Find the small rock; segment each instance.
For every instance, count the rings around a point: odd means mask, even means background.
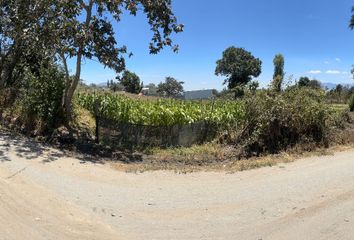
[[[117,216],[113,213],[110,215],[113,217]]]

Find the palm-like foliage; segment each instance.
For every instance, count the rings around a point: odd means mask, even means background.
[[[354,15],[352,15],[351,18],[349,27],[353,30],[354,28]],[[354,12],[354,5],[352,8],[352,12]]]

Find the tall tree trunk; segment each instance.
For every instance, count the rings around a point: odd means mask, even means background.
[[[12,83],[13,83],[13,72],[15,68],[21,57],[21,55],[19,51],[16,51],[7,64],[5,63],[3,67],[0,78],[0,88],[3,88]]]
[[[64,66],[65,74],[65,89],[63,94],[62,103],[63,108],[65,105],[66,97],[67,95],[71,84],[69,71],[67,63],[67,58],[66,60],[65,53],[63,52],[61,52],[60,55],[61,58]],[[64,112],[65,112],[64,108],[63,111]]]
[[[78,52],[76,63],[76,73],[74,78],[72,82],[70,80],[70,85],[65,94],[64,105],[64,110],[66,118],[70,121],[72,118],[72,100],[76,89],[80,80],[81,74],[81,66],[84,48],[86,43],[85,44],[85,39],[84,42],[80,43],[81,46],[79,47]],[[84,8],[86,8],[86,19],[85,23],[86,31],[88,30],[91,22],[92,12],[92,10],[94,2],[93,0],[90,0],[88,5]]]
[[[7,53],[2,56],[1,62],[0,83],[0,88],[4,88],[7,85],[13,81],[12,76],[13,76],[13,72],[21,58],[22,53],[21,48],[21,41],[19,40],[15,40],[12,45],[9,49]]]

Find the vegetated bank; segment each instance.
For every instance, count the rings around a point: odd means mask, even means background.
[[[55,134],[63,148],[68,148],[77,141],[85,142],[85,146],[76,150],[124,163],[133,163],[146,169],[165,169],[196,168],[210,166],[215,169],[224,166],[229,166],[239,162],[246,166],[241,159],[280,153],[286,151],[308,152],[333,145],[350,143],[354,142],[354,130],[353,117],[348,108],[333,106],[327,103],[325,91],[318,89],[292,86],[281,92],[275,92],[271,90],[259,90],[251,92],[246,92],[245,96],[235,101],[222,98],[213,100],[193,101],[187,101],[168,99],[147,99],[131,98],[107,91],[93,91],[89,90],[79,91],[75,98],[75,118],[71,126],[79,130],[86,139],[69,138],[67,134],[54,129],[45,139],[50,140]],[[207,143],[186,148],[177,147],[164,149],[156,148],[144,148],[115,149],[94,144],[94,121],[93,116],[95,103],[98,99],[100,103],[99,108],[99,113],[110,119],[135,124],[140,124],[156,126],[161,125],[188,124],[202,120],[214,121],[219,126],[217,138]],[[24,129],[29,120],[24,99],[18,98],[10,107],[6,107],[3,99],[1,111],[5,126],[20,129]],[[256,166],[270,165],[270,163],[251,161]],[[39,131],[30,131],[31,135],[44,135]],[[35,121],[43,121],[37,116]]]
[[[336,109],[327,103],[325,91],[311,88],[292,86],[281,92],[275,92],[271,90],[261,90],[246,93],[244,97],[236,101],[223,99],[199,101],[185,101],[169,99],[161,99],[150,101],[133,99],[105,91],[86,91],[78,93],[76,101],[79,106],[85,108],[94,113],[95,102],[100,102],[99,109],[100,114],[115,121],[155,126],[181,124],[188,124],[202,120],[214,121],[219,127],[217,137],[209,143],[189,148],[171,148],[163,150],[156,148],[145,149],[144,153],[149,153],[146,157],[151,164],[167,164],[199,165],[218,164],[255,156],[260,156],[268,154],[275,154],[292,149],[297,149],[301,151],[312,151],[318,148],[325,148],[331,145],[347,143],[354,140],[352,129],[352,117],[348,109]]]

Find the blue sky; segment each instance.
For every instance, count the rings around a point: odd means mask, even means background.
[[[181,23],[185,24],[185,31],[173,38],[180,46],[180,51],[177,55],[167,48],[157,55],[149,55],[148,44],[152,35],[144,15],[140,14],[136,17],[124,15],[121,22],[115,25],[117,40],[120,45],[127,45],[129,50],[135,55],[127,60],[127,66],[129,70],[136,72],[145,83],[158,83],[168,76],[172,76],[185,83],[185,89],[189,90],[214,88],[223,89],[223,79],[214,75],[217,60],[221,57],[222,51],[231,46],[242,47],[263,61],[262,73],[258,80],[263,87],[268,85],[273,73],[273,58],[275,54],[282,53],[285,58],[285,70],[288,76],[293,75],[294,80],[300,76],[308,76],[325,82],[342,83],[354,83],[350,74],[351,67],[354,62],[354,31],[349,30],[348,25],[351,14],[351,7],[354,3],[352,0],[299,0],[293,1],[281,0],[172,0],[175,13]],[[104,68],[94,61],[84,61],[82,77],[87,83],[101,83],[116,77],[114,72]]]

